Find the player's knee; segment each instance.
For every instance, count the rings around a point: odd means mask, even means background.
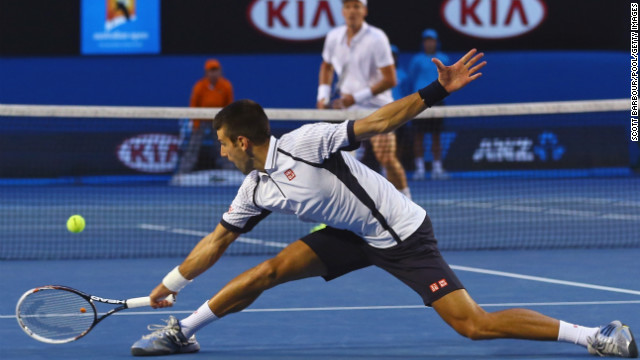
[[[451,324],[455,331],[461,335],[472,340],[481,340],[487,338],[485,329],[486,323],[484,314],[477,314],[479,315],[470,316],[463,319],[459,319]]]
[[[379,154],[376,158],[379,163],[384,167],[386,168],[393,167],[397,161],[397,160],[393,154],[389,153],[385,153],[383,154]]]
[[[272,259],[262,263],[256,267],[252,281],[262,287],[269,288],[275,285],[278,276],[277,265],[275,261]]]

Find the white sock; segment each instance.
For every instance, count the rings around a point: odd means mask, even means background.
[[[209,307],[208,300],[188,317],[180,321],[182,332],[187,339],[189,338],[196,332],[203,327],[214,321],[219,318],[213,313]]]
[[[414,160],[416,171],[425,173],[424,160],[421,158],[416,158]]]
[[[560,324],[558,337],[558,341],[570,342],[571,343],[578,344],[582,346],[587,347],[587,337],[593,337],[599,330],[599,328],[590,328],[572,324],[561,321],[560,320]]]
[[[412,199],[411,194],[409,187],[407,187],[399,191],[403,194],[407,197],[407,198]]]
[[[441,172],[443,171],[442,162],[439,160],[434,160],[432,163],[432,170],[435,172]]]

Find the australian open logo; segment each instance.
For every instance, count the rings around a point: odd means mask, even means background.
[[[106,8],[105,31],[110,31],[115,28],[128,22],[135,21],[136,19],[136,0],[106,0]]]
[[[565,147],[559,143],[557,135],[551,132],[544,132],[538,136],[538,143],[533,149],[535,154],[539,160],[544,162],[549,161],[558,161],[562,158],[566,151]]]

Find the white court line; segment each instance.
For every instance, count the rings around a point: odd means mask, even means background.
[[[561,280],[543,277],[525,275],[521,274],[506,272],[471,267],[454,265],[450,265],[451,268],[456,270],[472,272],[493,275],[520,279],[534,281],[557,284],[569,286],[586,288],[606,291],[630,294],[636,295],[640,295],[640,291],[634,290],[603,286],[585,283]]]
[[[158,231],[178,234],[185,235],[189,235],[201,237],[204,237],[210,234],[209,232],[199,231],[186,229],[176,228],[172,228],[167,226],[151,224],[139,224],[138,228],[146,230]],[[261,245],[269,247],[283,248],[289,245],[288,243],[280,242],[266,241],[242,236],[235,240],[237,242]]]
[[[451,268],[456,270],[472,272],[519,279],[542,282],[578,287],[629,294],[636,295],[640,295],[640,291],[634,290],[611,287],[592,284],[555,279],[500,271],[471,267],[455,265],[450,265]],[[204,236],[209,234],[205,232],[193,231],[185,229],[170,228],[165,226],[148,224],[140,224],[139,227],[143,229],[168,232],[191,235]],[[236,241],[272,247],[285,248],[288,244],[286,243],[269,241],[265,241],[258,239],[240,237]]]
[[[431,309],[423,305],[392,305],[388,306],[366,306],[322,307],[294,308],[277,308],[247,309],[243,310],[244,313],[259,313],[282,312],[306,312],[329,311],[347,311],[370,310],[393,310],[416,309]],[[545,306],[577,306],[600,305],[611,305],[640,304],[640,300],[624,300],[622,301],[595,301],[573,302],[536,302],[514,303],[498,303],[478,304],[482,307],[522,307]],[[192,310],[181,310],[177,311],[165,310],[158,310],[156,311],[127,311],[114,314],[114,316],[130,316],[153,315],[180,314],[189,314],[193,312]],[[14,319],[16,315],[0,315],[0,319]]]

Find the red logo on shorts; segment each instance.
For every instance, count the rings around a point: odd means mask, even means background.
[[[229,206],[228,213],[231,213],[233,211],[233,207],[231,206]]]
[[[285,174],[289,181],[293,180],[296,176],[293,170],[289,169],[283,174]]]
[[[439,290],[439,287],[437,283],[434,283],[430,285],[430,288],[432,292],[437,292],[435,291]]]
[[[441,279],[443,280],[438,281],[438,283],[440,286],[440,288],[443,288],[447,286],[448,284],[446,280],[445,279]]]

